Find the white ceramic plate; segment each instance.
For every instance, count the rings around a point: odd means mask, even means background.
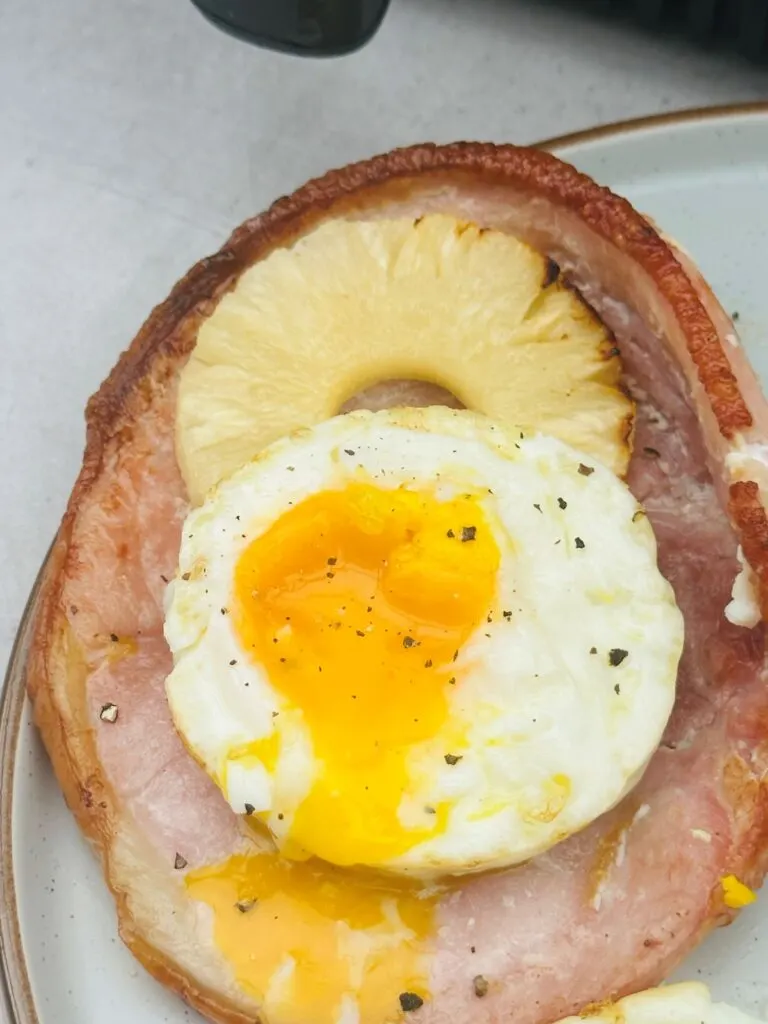
[[[23,626],[9,672],[0,720],[0,818],[3,858],[0,873],[0,928],[9,1010],[13,1024],[160,1024],[179,1024],[200,1019],[139,969],[117,937],[114,908],[99,869],[66,808],[30,720],[21,689],[26,638]],[[623,194],[690,250],[729,311],[737,312],[742,340],[768,388],[768,289],[765,278],[768,258],[768,109],[747,109],[680,115],[588,132],[544,144],[600,181]],[[712,985],[717,995],[761,1015],[768,1005],[768,898],[744,911],[736,924],[713,935],[678,971],[678,978],[700,978]]]

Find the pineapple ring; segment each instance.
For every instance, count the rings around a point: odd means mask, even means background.
[[[278,249],[246,270],[199,329],[196,345],[180,377],[176,423],[177,456],[192,503],[199,504],[211,488],[280,437],[332,417],[356,393],[383,380],[406,378],[438,385],[455,395],[465,406],[499,422],[556,436],[623,475],[628,467],[633,404],[620,387],[621,365],[609,331],[574,290],[562,281],[555,265],[545,256],[509,234],[480,228],[444,214],[418,218],[365,221],[329,220],[287,248]]]

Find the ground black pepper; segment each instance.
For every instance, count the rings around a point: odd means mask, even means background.
[[[415,993],[409,992],[404,992],[399,995],[400,1006],[404,1012],[410,1012],[419,1009],[423,1004],[423,999]]]
[[[474,993],[478,998],[482,998],[487,994],[489,987],[487,979],[482,975],[476,975],[473,980],[473,985]]]

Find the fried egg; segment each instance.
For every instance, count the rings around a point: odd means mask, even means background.
[[[615,1003],[597,1004],[588,1008],[580,1015],[566,1018],[558,1024],[583,1024],[585,1017],[595,1024],[757,1024],[757,1019],[728,1004],[713,1002],[708,988],[700,982],[682,982],[642,991],[619,1000]]]
[[[184,524],[177,577],[168,589],[165,633],[175,661],[166,689],[174,722],[187,747],[215,781],[235,811],[267,826],[284,857],[317,857],[342,867],[356,865],[429,878],[521,863],[584,827],[629,792],[655,751],[672,708],[684,626],[670,587],[658,570],[652,528],[626,486],[610,471],[553,438],[509,432],[470,412],[433,408],[344,415],[281,440],[216,487]]]

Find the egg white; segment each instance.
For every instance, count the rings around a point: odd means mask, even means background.
[[[227,613],[237,561],[245,548],[292,506],[318,492],[364,479],[384,488],[432,489],[442,500],[475,489],[502,551],[497,580],[499,606],[512,613],[482,625],[462,650],[457,666],[460,682],[449,693],[449,723],[461,723],[468,743],[459,764],[447,765],[442,734],[412,749],[409,764],[410,787],[398,810],[404,829],[425,804],[450,804],[447,828],[384,866],[391,870],[429,877],[521,863],[583,827],[614,805],[637,781],[658,744],[673,705],[677,667],[683,643],[683,622],[671,589],[657,568],[655,539],[647,519],[626,486],[607,469],[551,437],[522,437],[469,412],[434,408],[343,415],[278,442],[217,487],[184,524],[177,577],[168,588],[165,632],[176,663],[166,685],[176,728],[239,814],[248,805],[265,815],[279,845],[288,836],[292,818],[319,770],[300,708],[289,707],[261,667],[243,650]],[[279,733],[281,753],[273,773],[259,764],[235,771],[227,761],[230,750],[275,732]],[[620,664],[612,664],[611,651],[628,651]]]
[[[590,1008],[585,1016],[571,1016],[557,1024],[583,1024],[585,1018],[596,1024],[755,1024],[759,1020],[728,1004],[713,1002],[710,992],[704,984],[696,982],[685,982],[641,991],[616,1002]]]

